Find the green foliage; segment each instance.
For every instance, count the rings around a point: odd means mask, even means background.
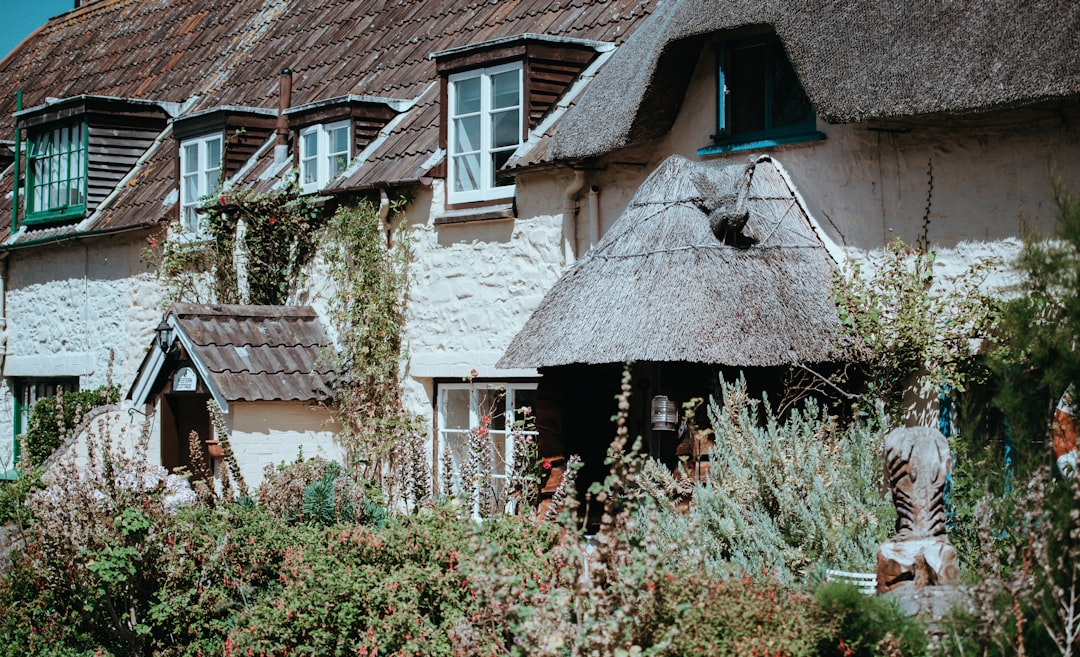
[[[1080,351],[1076,348],[1080,333],[1080,195],[1067,191],[1059,180],[1054,185],[1054,198],[1057,208],[1057,235],[1052,239],[1045,239],[1035,234],[1028,234],[1014,267],[1020,278],[1013,297],[1006,306],[1002,323],[1000,349],[994,353],[993,368],[1003,381],[995,402],[1007,416],[1016,452],[1019,477],[1039,466],[1045,456],[1043,442],[1046,438],[1054,405],[1069,385],[1080,381]]]
[[[868,275],[859,262],[851,262],[834,277],[834,296],[841,322],[852,338],[865,348],[865,359],[862,364],[872,396],[883,401],[891,414],[898,415],[904,389],[917,376],[926,375],[934,386],[963,390],[969,378],[981,376],[971,363],[973,341],[991,336],[999,319],[1000,301],[983,288],[987,278],[1001,267],[995,260],[979,260],[953,279],[945,281],[935,273],[935,253],[910,249],[898,239],[889,244],[880,255],[871,259],[872,273]]]
[[[326,526],[340,522],[351,522],[361,524],[378,524],[385,521],[388,512],[382,503],[378,486],[375,482],[361,478],[356,471],[345,468],[320,456],[277,467],[267,466],[257,494],[260,505],[268,512],[288,523],[309,522]]]
[[[31,465],[38,465],[44,462],[74,430],[88,412],[98,407],[118,402],[120,397],[120,386],[103,386],[93,390],[70,392],[64,392],[56,396],[39,399],[30,410],[27,431],[20,439],[24,457]]]
[[[256,193],[248,189],[228,190],[205,204],[206,224],[212,237],[215,256],[215,290],[218,303],[246,303],[260,305],[283,305],[302,281],[302,269],[314,255],[318,230],[322,222],[322,212],[310,195],[304,195],[294,176],[284,188],[268,193]],[[236,239],[240,239],[242,264],[235,259]],[[242,270],[246,283],[246,294],[242,294],[238,273]],[[243,220],[243,233],[238,235],[238,223]]]
[[[716,570],[727,575],[767,573],[791,584],[805,576],[812,564],[823,562],[851,569],[873,570],[878,546],[891,529],[895,513],[890,501],[880,493],[884,486],[880,456],[884,430],[863,424],[843,428],[811,399],[782,419],[775,416],[766,398],[750,400],[743,380],[732,383],[722,382],[723,400],[710,402],[709,415],[717,442],[712,454],[709,482],[695,491],[695,510],[688,531]]]
[[[331,369],[336,374],[334,407],[343,430],[340,436],[350,465],[364,465],[366,477],[379,479],[391,503],[401,499],[416,508],[430,489],[421,474],[423,424],[420,418],[407,415],[402,408],[399,374],[411,252],[405,222],[400,222],[393,245],[388,245],[388,228],[381,225],[378,205],[362,199],[353,205],[340,207],[330,220],[325,256],[336,288],[330,306],[330,317],[337,331],[341,348],[332,355]],[[400,198],[390,202],[389,215],[398,218],[408,199]]]
[[[826,583],[814,590],[814,598],[819,605],[823,614],[835,624],[835,633],[820,645],[821,654],[828,654],[831,649],[848,657],[874,657],[893,654],[886,649],[893,646],[903,646],[902,654],[906,657],[914,657],[927,654],[927,640],[925,631],[917,619],[906,616],[891,598],[864,595],[854,586],[837,583]]]
[[[20,467],[18,478],[12,481],[0,483],[0,526],[15,523],[23,528],[28,519],[25,504],[30,495],[44,486],[41,479],[42,473],[41,467],[25,464]]]
[[[204,220],[210,237],[207,241],[193,240],[188,236],[177,234],[160,241],[157,235],[148,239],[149,248],[143,250],[142,259],[157,268],[158,278],[166,282],[168,289],[164,305],[177,301],[200,303],[244,303],[262,305],[284,305],[303,281],[303,268],[314,256],[323,212],[310,195],[304,195],[294,176],[284,188],[268,193],[256,193],[248,189],[226,190],[216,196],[203,199]]]

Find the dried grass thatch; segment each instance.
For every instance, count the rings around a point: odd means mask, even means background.
[[[677,115],[698,56],[709,39],[767,26],[775,29],[819,117],[833,124],[941,114],[959,114],[1022,106],[1049,101],[1074,102],[1080,92],[1080,4],[1072,0],[987,0],[859,2],[752,0],[668,0],[622,45],[560,123],[549,148],[554,159],[577,159],[595,156],[666,133]]]
[[[600,242],[556,283],[512,342],[497,366],[506,368],[608,363],[626,360],[709,363],[741,367],[844,360],[849,351],[831,294],[834,264],[780,170],[768,157],[744,164],[702,164],[675,155],[660,165],[644,182],[623,214]]]

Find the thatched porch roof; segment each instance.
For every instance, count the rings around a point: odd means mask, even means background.
[[[777,164],[765,156],[747,164],[696,163],[675,155],[661,164],[643,183],[628,206],[602,240],[555,284],[511,343],[497,367],[508,368],[608,363],[626,360],[697,362],[742,367],[837,361],[850,353],[832,298],[832,273],[835,265]],[[740,218],[739,204],[748,212]]]

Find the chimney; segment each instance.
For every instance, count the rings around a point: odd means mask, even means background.
[[[275,155],[275,162],[284,162],[288,155],[289,128],[285,112],[291,104],[292,70],[284,67],[279,74],[279,101],[276,132]]]

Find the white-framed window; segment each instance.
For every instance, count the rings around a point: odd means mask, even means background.
[[[198,211],[202,198],[215,193],[220,190],[223,140],[221,134],[213,134],[182,141],[180,151],[181,181],[181,196],[180,213],[182,230],[189,235],[201,238],[206,237],[206,232],[201,224]]]
[[[86,132],[84,123],[80,122],[53,127],[29,136],[27,185],[29,190],[25,221],[29,223],[77,217],[85,214],[86,198]]]
[[[344,120],[332,123],[312,125],[301,129],[299,136],[300,141],[299,156],[301,186],[305,193],[315,192],[324,187],[347,167],[351,160],[350,120]]]
[[[440,383],[437,387],[438,422],[439,478],[450,476],[452,488],[457,492],[466,483],[461,481],[462,466],[469,457],[469,434],[480,435],[488,441],[489,453],[484,455],[490,465],[491,491],[484,491],[503,508],[508,504],[505,493],[506,478],[514,459],[514,435],[536,435],[536,431],[519,428],[515,431],[515,422],[526,419],[521,410],[535,408],[537,383],[533,382],[521,382],[476,381],[469,383]],[[448,465],[452,471],[446,472],[441,469]]]
[[[449,202],[454,203],[494,200],[512,197],[514,193],[514,179],[499,174],[499,170],[522,142],[524,118],[523,87],[522,81],[523,67],[520,61],[497,66],[453,74],[448,77],[448,156]]]

